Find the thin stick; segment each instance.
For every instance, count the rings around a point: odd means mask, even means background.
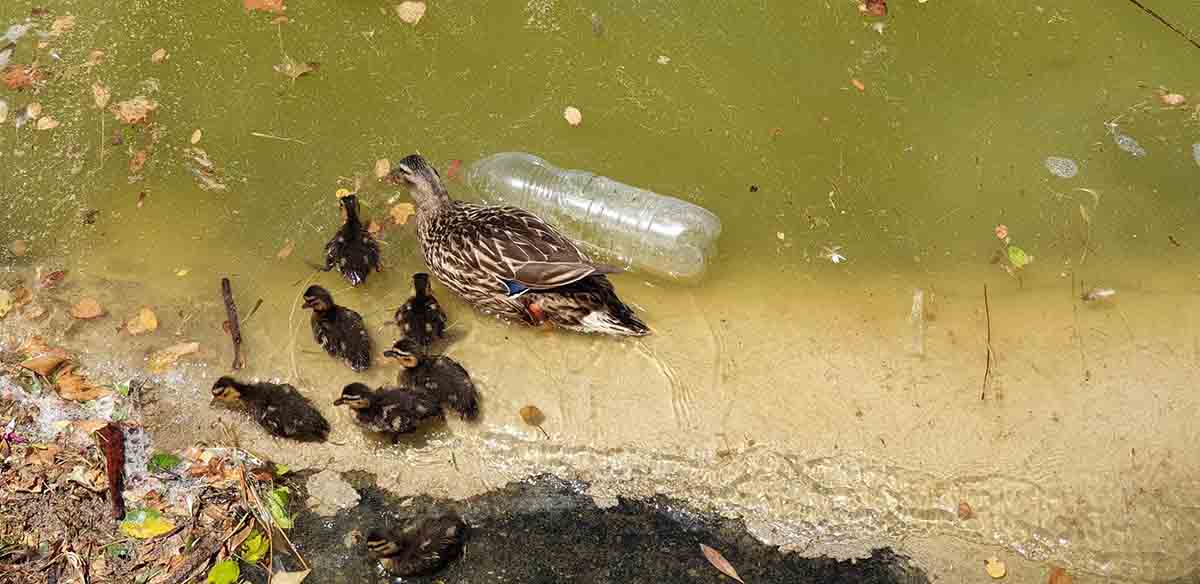
[[[308,143],[298,139],[287,137],[276,136],[274,135],[257,132],[250,132],[252,136],[271,139],[288,142],[293,142],[298,143],[304,145],[308,145]]]
[[[1200,48],[1200,42],[1193,38],[1158,14],[1158,13],[1142,4],[1139,0],[1128,0],[1133,4],[1157,20],[1191,44],[1197,48]]]
[[[981,386],[981,393],[980,400],[986,399],[986,390],[990,377],[991,366],[993,359],[993,350],[991,341],[990,309],[987,288],[985,283],[983,289],[983,293],[987,331],[986,332],[986,360],[985,371]]]
[[[241,351],[242,339],[238,315],[236,305],[232,295],[230,280],[227,278],[222,278],[221,283],[222,294],[227,314],[227,323],[234,347],[234,357],[232,367],[233,370],[238,370],[244,367],[245,361]]]

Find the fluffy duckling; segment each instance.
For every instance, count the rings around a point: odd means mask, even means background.
[[[361,426],[369,430],[391,435],[393,442],[399,441],[400,435],[414,432],[423,420],[441,416],[442,410],[438,400],[424,390],[410,390],[395,388],[382,388],[375,392],[363,383],[353,383],[345,386],[340,397],[334,401],[334,405],[345,405],[354,410],[356,422]]]
[[[459,413],[463,419],[472,420],[478,416],[478,392],[467,371],[458,362],[447,356],[423,354],[411,339],[402,338],[383,354],[398,360],[403,367],[398,377],[399,382],[406,387],[426,390],[437,399]]]
[[[329,423],[312,404],[291,385],[262,382],[249,384],[241,383],[230,377],[224,376],[217,380],[211,390],[214,400],[243,406],[259,424],[271,434],[279,437],[308,442],[322,442],[326,440],[330,429]]]
[[[304,293],[304,308],[313,310],[311,325],[315,340],[330,355],[344,361],[356,372],[366,371],[371,363],[371,341],[361,315],[350,309],[336,304],[328,291],[320,286],[312,285]]]
[[[340,198],[346,219],[335,236],[326,245],[324,270],[329,271],[336,268],[353,287],[365,282],[370,272],[381,270],[379,244],[363,225],[358,213],[358,198],[352,194]]]
[[[468,533],[468,527],[461,517],[451,512],[443,515],[435,516],[413,524],[402,531],[394,529],[377,529],[369,532],[366,539],[366,547],[369,557],[378,560],[383,568],[393,575],[406,577],[430,574],[440,570],[460,555]]]
[[[415,273],[413,279],[414,295],[401,307],[395,312],[395,319],[400,328],[403,336],[413,340],[422,351],[428,352],[431,345],[437,340],[443,338],[446,325],[446,315],[431,292],[429,273]]]

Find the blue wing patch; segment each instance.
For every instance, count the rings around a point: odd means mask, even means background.
[[[506,287],[507,293],[510,297],[517,297],[530,289],[528,287],[516,281],[502,280],[502,284]]]

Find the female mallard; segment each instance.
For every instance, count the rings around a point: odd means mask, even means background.
[[[258,423],[272,435],[299,441],[322,442],[326,440],[330,429],[329,424],[310,402],[291,385],[262,382],[249,384],[241,383],[228,376],[217,379],[211,390],[214,401],[243,405]]]
[[[340,198],[344,213],[344,222],[334,237],[327,243],[324,270],[329,271],[336,268],[353,287],[365,282],[370,272],[381,270],[379,244],[362,223],[358,213],[358,202],[356,196],[352,194]]]
[[[649,333],[647,326],[619,299],[605,274],[621,270],[594,262],[564,235],[533,214],[515,207],[483,206],[452,200],[437,173],[419,154],[413,154],[401,160],[388,176],[391,182],[407,186],[416,204],[418,234],[426,264],[442,283],[479,309],[534,324],[545,322],[580,332],[641,336]]]
[[[311,323],[314,339],[332,356],[346,362],[353,371],[362,372],[369,368],[371,361],[371,341],[361,315],[353,310],[336,304],[328,291],[320,286],[312,285],[304,293],[304,308],[313,310]]]

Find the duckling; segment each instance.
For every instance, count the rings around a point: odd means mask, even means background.
[[[434,341],[443,338],[446,325],[446,316],[430,289],[429,273],[415,273],[413,277],[414,295],[394,313],[396,322],[401,328],[402,335],[413,340],[421,350],[427,352]]]
[[[353,371],[360,372],[367,370],[371,363],[371,341],[361,315],[351,309],[335,304],[329,292],[321,286],[312,285],[304,293],[304,308],[313,310],[311,324],[315,340],[333,357],[344,360]]]
[[[478,416],[478,393],[474,384],[465,368],[450,357],[439,355],[428,355],[421,352],[413,340],[401,337],[384,355],[398,360],[403,367],[398,377],[399,382],[406,387],[424,389],[440,401],[459,413],[463,419],[472,420]]]
[[[291,385],[262,382],[249,384],[241,383],[230,377],[224,375],[215,382],[211,390],[214,400],[230,404],[241,404],[261,426],[271,434],[276,436],[304,442],[322,442],[326,440],[330,429],[329,423],[312,404]]]
[[[369,557],[379,561],[382,567],[393,575],[404,577],[431,574],[441,569],[460,555],[468,533],[468,525],[456,514],[452,512],[435,516],[413,524],[402,531],[394,529],[376,529],[369,532],[366,539],[366,547]]]
[[[365,282],[371,270],[381,271],[379,244],[367,230],[359,218],[357,197],[352,194],[340,198],[345,216],[344,223],[333,238],[327,243],[324,270],[329,271],[336,268],[353,287]]]
[[[334,405],[345,405],[354,410],[356,422],[361,426],[369,430],[391,435],[393,442],[398,441],[401,434],[414,432],[422,421],[442,415],[442,409],[437,400],[426,391],[418,389],[411,390],[395,388],[382,388],[376,391],[361,383],[352,383],[345,386],[340,397],[334,401]]]

